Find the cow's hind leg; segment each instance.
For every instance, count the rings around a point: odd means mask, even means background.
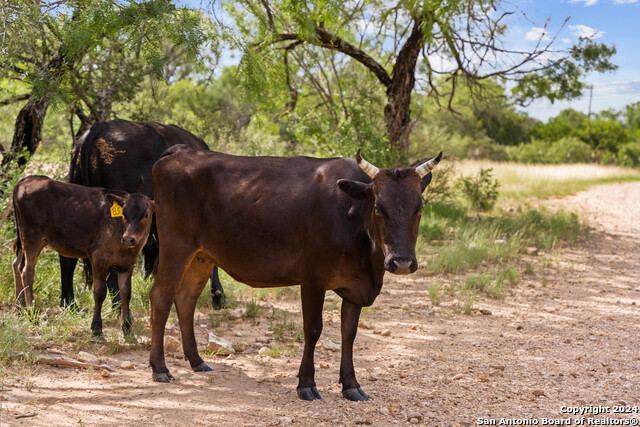
[[[356,379],[353,361],[353,345],[357,332],[358,322],[362,307],[351,303],[343,298],[341,310],[341,323],[342,349],[340,369],[340,382],[343,386],[342,394],[346,398],[353,401],[361,401],[368,400],[368,396],[362,389]]]
[[[224,290],[220,281],[219,276],[219,270],[217,266],[215,266],[211,274],[211,291],[212,307],[216,310],[222,309],[224,307],[229,303],[228,299],[224,293]]]
[[[175,301],[181,332],[184,352],[186,359],[188,359],[193,370],[197,372],[206,371],[211,371],[211,368],[203,361],[198,352],[194,331],[194,312],[197,301],[204,288],[214,266],[212,260],[207,256],[200,253],[194,258],[186,272]]]
[[[70,258],[60,255],[59,260],[61,275],[61,307],[70,307],[75,308],[73,281],[74,272],[78,261],[76,258]]]
[[[119,273],[114,269],[110,267],[106,281],[106,284],[108,291],[111,295],[112,304],[112,308],[119,316],[121,313],[121,297],[119,279]],[[129,288],[131,285],[130,280],[129,282]]]
[[[121,300],[120,309],[121,307],[122,321],[122,328],[125,338],[130,341],[136,342],[135,337],[131,330],[131,327],[133,319],[130,310],[131,288],[131,279],[133,268],[128,271],[123,273],[118,273],[118,283],[119,293]]]
[[[158,261],[158,270],[153,287],[150,292],[151,314],[151,334],[150,365],[152,369],[152,377],[154,381],[166,383],[174,379],[167,368],[164,356],[164,331],[170,310],[180,286],[186,268],[191,262],[194,254],[169,245],[163,245]]]
[[[297,389],[297,394],[301,399],[310,401],[322,398],[316,386],[315,379],[314,354],[316,344],[322,332],[322,312],[325,292],[323,288],[316,287],[312,284],[302,284],[301,289],[304,337],[305,341],[303,355],[298,375],[299,381]]]

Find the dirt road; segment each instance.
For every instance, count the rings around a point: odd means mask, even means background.
[[[185,361],[169,356],[167,365],[180,380],[168,385],[152,384],[147,351],[127,351],[109,356],[93,351],[117,370],[107,378],[95,371],[37,366],[23,379],[5,379],[0,425],[52,426],[57,425],[302,425],[407,424],[410,417],[424,425],[478,425],[480,419],[500,425],[501,418],[515,419],[521,425],[543,425],[543,419],[584,419],[587,426],[603,418],[610,426],[623,419],[634,425],[640,413],[615,413],[616,407],[629,405],[636,412],[640,402],[640,183],[601,186],[567,198],[548,201],[551,206],[564,206],[580,213],[594,227],[590,238],[578,248],[532,257],[538,267],[503,299],[478,298],[474,306],[492,314],[459,314],[460,302],[448,296],[441,305],[433,308],[426,289],[433,278],[418,274],[403,279],[388,276],[381,295],[364,318],[371,328],[359,327],[354,360],[359,381],[371,399],[357,404],[342,399],[338,382],[339,352],[329,350],[330,342],[317,350],[317,385],[325,399],[306,403],[296,398],[297,371],[302,351],[286,352],[277,358],[259,356],[257,341],[268,345],[271,340],[269,309],[258,319],[240,318],[221,332],[234,343],[247,342],[245,351],[227,358],[214,356],[206,359],[213,368],[212,373],[192,373]],[[323,338],[339,344],[339,300],[327,301]],[[275,307],[292,312],[291,318],[300,325],[299,303],[275,301]],[[208,331],[213,331],[206,312],[198,319],[199,341],[205,342]],[[563,406],[594,412],[575,415],[564,412]],[[133,362],[134,370],[120,369],[123,360]],[[59,347],[71,357],[74,351]],[[386,328],[390,335],[378,333]]]

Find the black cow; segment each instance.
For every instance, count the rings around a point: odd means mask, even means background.
[[[153,166],[165,150],[180,143],[197,150],[209,150],[203,140],[176,125],[165,125],[151,122],[145,123],[118,119],[94,124],[74,145],[70,167],[69,178],[71,183],[87,186],[101,187],[128,192],[140,192],[152,198],[153,192],[151,171]],[[61,295],[61,303],[64,307],[74,302],[73,284],[73,276],[77,260],[60,256],[62,290]],[[143,250],[145,274],[149,274],[152,270],[158,253],[157,236],[154,222],[148,243]],[[226,300],[216,269],[212,272],[211,279],[212,284],[211,289],[212,301],[214,308],[220,308]],[[113,296],[115,304],[119,299],[116,275],[111,273],[107,280],[107,285]]]
[[[131,317],[129,311],[129,302],[131,293],[130,276],[140,251],[147,241],[152,221],[154,203],[145,195],[139,193],[133,194],[96,188],[92,188],[56,181],[43,176],[29,176],[20,180],[14,189],[13,202],[17,234],[14,244],[16,255],[13,268],[17,303],[25,307],[30,307],[33,301],[33,283],[37,258],[44,247],[49,245],[63,257],[88,258],[91,263],[93,276],[94,312],[91,328],[95,337],[102,334],[101,308],[107,292],[105,280],[110,267],[118,272],[118,284],[122,302],[122,328],[126,335],[130,335]]]
[[[368,400],[356,379],[352,354],[361,308],[372,304],[381,290],[385,271],[397,274],[409,274],[417,269],[415,247],[423,205],[421,194],[432,179],[431,171],[441,159],[441,154],[416,168],[380,170],[357,155],[356,160],[343,158],[325,159],[306,158],[240,157],[217,153],[183,151],[161,159],[153,168],[157,223],[160,245],[158,272],[150,295],[152,314],[152,336],[150,361],[154,381],[167,382],[173,378],[165,365],[163,345],[164,329],[171,306],[175,302],[181,329],[184,353],[195,371],[211,370],[198,354],[193,325],[195,303],[213,267],[218,265],[237,280],[254,287],[267,287],[300,285],[305,345],[299,373],[298,396],[306,401],[321,398],[314,380],[314,349],[322,330],[322,311],[325,291],[332,290],[342,297],[341,321],[342,345],[340,376],[344,396],[351,400]]]

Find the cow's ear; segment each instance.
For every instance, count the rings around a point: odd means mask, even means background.
[[[154,213],[155,211],[155,204],[154,200],[149,200],[151,209],[150,210],[151,213]]]
[[[433,173],[429,172],[422,178],[420,184],[421,191],[422,193],[425,189],[430,183],[432,179],[432,174]]]
[[[353,199],[358,200],[367,199],[365,198],[373,197],[373,184],[350,180],[345,179],[341,179],[337,181],[337,183],[339,188]]]
[[[105,193],[105,196],[109,202],[110,206],[111,205],[115,202],[119,204],[120,206],[124,206],[126,199],[123,197],[119,195],[112,193]]]

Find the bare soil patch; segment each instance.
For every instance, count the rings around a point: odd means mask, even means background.
[[[419,273],[405,278],[387,276],[382,294],[366,314],[355,344],[355,366],[360,383],[371,399],[367,402],[352,403],[342,398],[338,377],[340,352],[329,350],[330,342],[317,350],[316,379],[323,401],[303,402],[296,397],[296,376],[302,348],[284,346],[281,357],[259,356],[256,341],[273,347],[273,336],[268,329],[275,321],[267,308],[259,318],[240,317],[223,335],[236,344],[246,344],[244,351],[229,357],[206,357],[214,372],[194,374],[183,359],[168,357],[168,366],[179,380],[168,385],[152,383],[147,350],[126,351],[108,356],[94,349],[97,356],[117,370],[108,377],[96,371],[38,365],[25,375],[4,379],[0,416],[0,425],[282,425],[305,425],[404,424],[412,416],[423,425],[478,425],[478,418],[536,420],[542,426],[542,418],[567,418],[561,407],[609,406],[611,412],[585,418],[639,419],[638,413],[612,413],[615,405],[640,405],[640,311],[640,183],[603,185],[570,197],[548,201],[547,205],[575,210],[594,227],[590,236],[576,247],[530,258],[538,267],[503,299],[477,298],[473,315],[463,315],[456,308],[461,303],[449,296],[437,308],[431,305],[427,288],[434,278]],[[326,303],[323,339],[339,343],[339,297]],[[302,323],[298,301],[273,301],[274,307],[287,311],[298,326]],[[196,321],[199,340],[204,346],[211,328],[206,312]],[[74,357],[74,351],[61,346],[56,349]],[[125,360],[133,363],[134,369],[120,368]],[[378,332],[389,329],[387,337]]]

